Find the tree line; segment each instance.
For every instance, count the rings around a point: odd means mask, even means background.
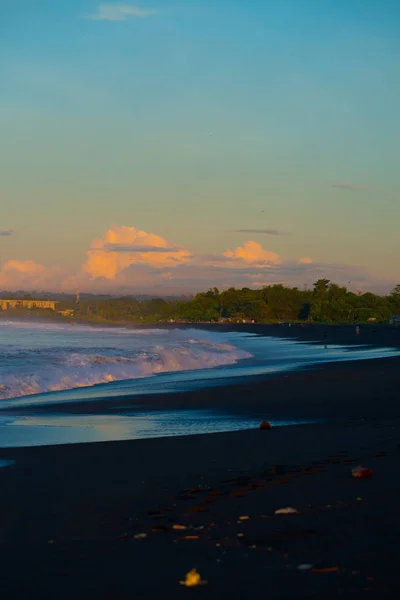
[[[203,322],[232,321],[252,321],[262,323],[286,321],[306,321],[330,323],[335,322],[366,322],[373,320],[380,322],[389,321],[393,315],[400,315],[400,285],[396,286],[388,296],[381,296],[370,293],[354,293],[326,279],[319,279],[314,284],[312,289],[301,290],[296,287],[288,287],[280,284],[268,286],[257,290],[246,288],[239,289],[231,288],[221,292],[217,288],[180,300],[157,298],[142,300],[129,296],[111,299],[83,300],[75,308],[75,315],[97,320],[141,322],[174,321]]]

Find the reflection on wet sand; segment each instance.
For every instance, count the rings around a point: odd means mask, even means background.
[[[188,410],[186,411],[157,411],[132,415],[77,415],[51,414],[0,419],[0,446],[5,447],[33,446],[46,445],[111,441],[160,437],[165,437],[233,431],[258,428],[259,424],[259,418],[241,416],[237,417],[232,415],[205,410]],[[291,425],[298,424],[300,421],[272,421],[273,426]]]

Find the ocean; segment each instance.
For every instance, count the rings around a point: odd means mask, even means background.
[[[215,410],[199,411],[188,407],[184,410],[146,410],[146,403],[141,400],[141,409],[135,408],[135,398],[156,394],[167,394],[232,383],[233,378],[244,378],[282,371],[287,371],[328,362],[395,356],[399,352],[391,348],[314,344],[247,333],[193,328],[133,328],[78,325],[73,327],[62,323],[3,320],[0,324],[0,446],[7,447],[115,440],[203,433],[244,429],[258,426],[258,420]],[[118,399],[132,398],[133,411],[127,410],[126,403],[118,411]],[[75,403],[86,408],[78,413],[71,409]],[[114,409],[111,415],[103,408],[109,405]],[[292,421],[279,421],[273,425],[287,425]]]

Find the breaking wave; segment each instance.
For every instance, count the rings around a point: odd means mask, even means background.
[[[1,366],[0,371],[0,399],[6,399],[35,394],[78,388],[119,381],[149,377],[161,373],[206,369],[233,364],[252,355],[226,342],[221,334],[190,330],[161,330],[154,329],[142,330],[107,328],[78,327],[30,325],[7,323],[8,335],[13,343],[0,345]]]

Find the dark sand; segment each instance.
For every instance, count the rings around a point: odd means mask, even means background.
[[[330,365],[320,369],[256,379],[231,387],[207,389],[202,392],[147,398],[143,401],[171,406],[219,406],[271,418],[316,418],[330,421],[313,425],[177,438],[36,448],[0,449],[0,459],[16,459],[16,465],[0,469],[0,586],[2,598],[176,598],[192,596],[208,598],[244,598],[251,595],[276,598],[398,598],[400,593],[399,552],[400,358]],[[388,328],[369,330],[377,345],[399,345],[399,331]],[[194,567],[209,584],[189,590],[178,583]],[[374,469],[371,480],[355,480],[350,469],[359,464]],[[345,343],[354,333],[328,329],[329,338]],[[300,514],[273,516],[276,508],[294,506]],[[321,331],[316,328],[307,334],[321,340]],[[313,565],[314,569],[298,570],[301,564]],[[134,539],[140,533],[147,533],[146,539]],[[173,525],[184,525],[187,529],[174,529]],[[240,522],[239,516],[251,517]]]

